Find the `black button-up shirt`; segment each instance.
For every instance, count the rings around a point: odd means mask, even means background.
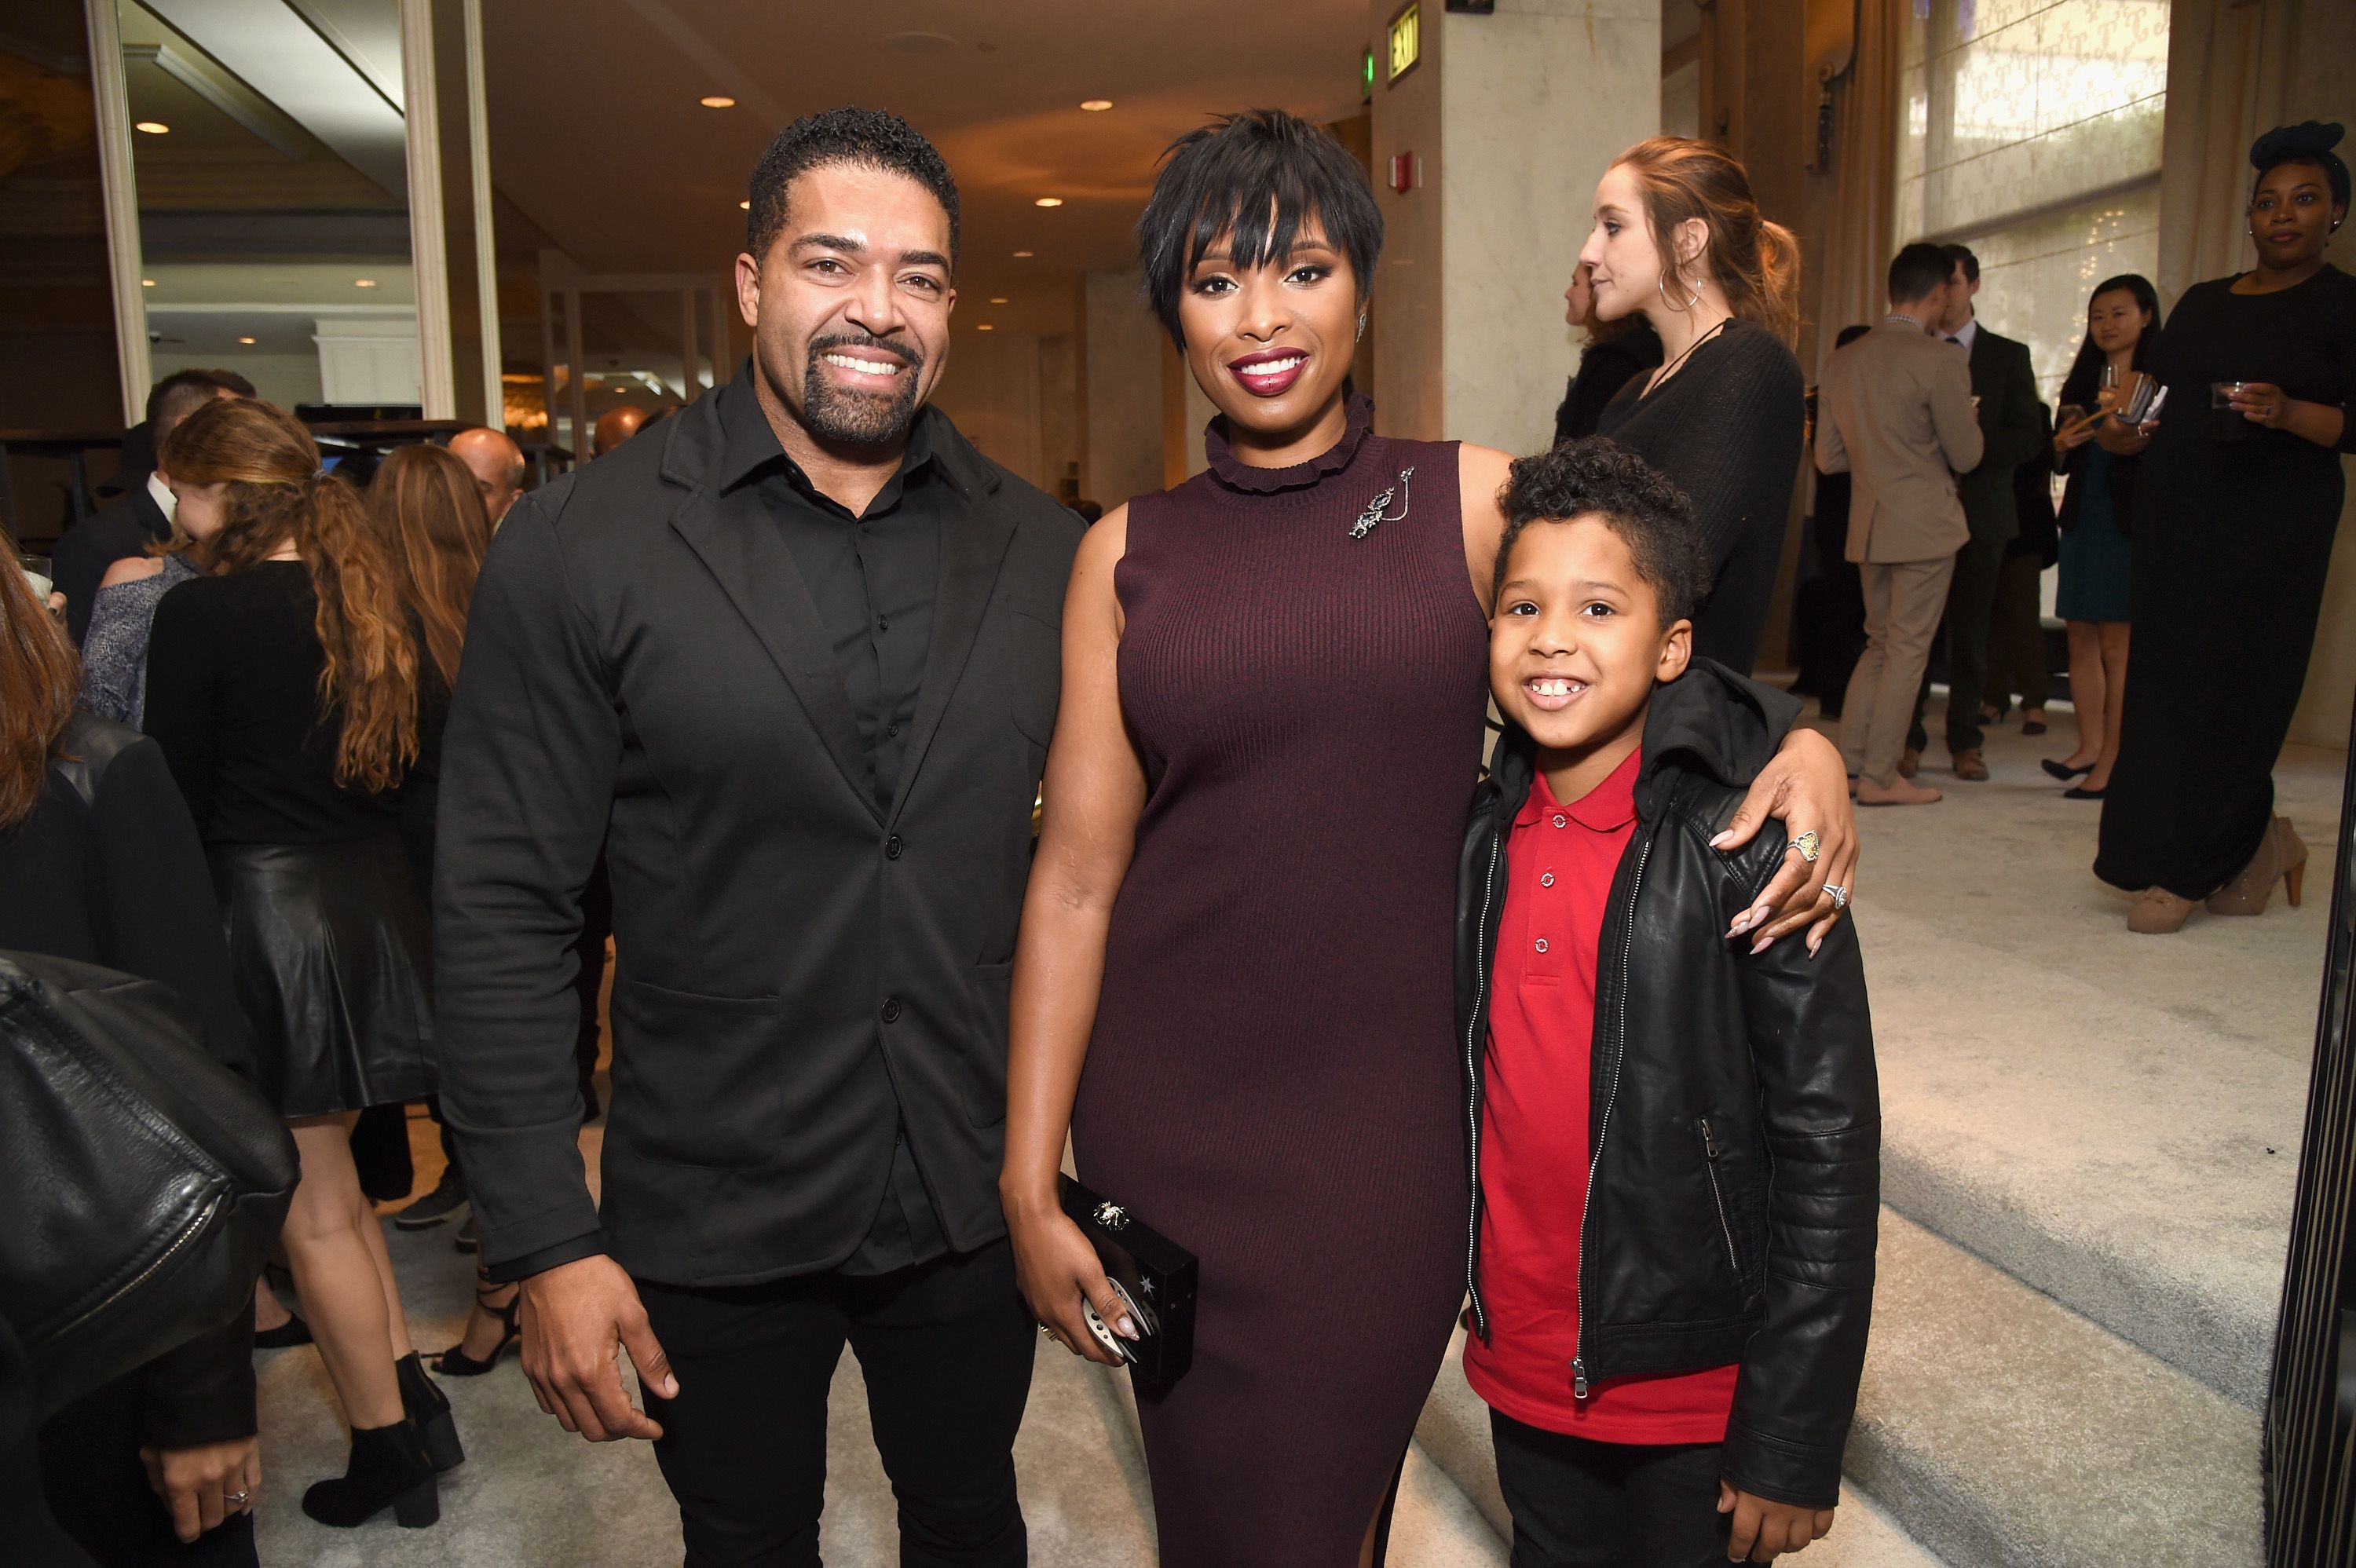
[[[901,781],[927,657],[938,575],[942,476],[932,462],[929,408],[917,411],[900,468],[859,515],[818,490],[785,450],[755,396],[749,367],[720,407],[724,444],[719,481],[723,497],[749,488],[782,536],[829,635],[864,745],[871,788],[880,808],[888,811]],[[890,1178],[871,1231],[841,1271],[861,1275],[886,1273],[942,1255],[948,1249],[904,1132],[895,1143]]]

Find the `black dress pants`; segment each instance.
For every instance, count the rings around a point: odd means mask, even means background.
[[[1715,1444],[1652,1445],[1601,1443],[1535,1428],[1492,1410],[1493,1435],[1501,1489],[1515,1523],[1510,1568],[1725,1568],[1732,1516],[1717,1512],[1721,1445]]]
[[[1018,1568],[1027,1561],[1027,1537],[1017,1499],[1012,1447],[1026,1403],[1038,1334],[1016,1285],[1011,1243],[1002,1240],[979,1252],[878,1276],[811,1275],[746,1287],[690,1288],[639,1282],[642,1301],[680,1385],[677,1399],[645,1398],[648,1413],[665,1427],[655,1455],[680,1509],[688,1568],[804,1568],[817,1564],[826,1466],[828,1392],[846,1339],[862,1364],[874,1439],[897,1502],[904,1568]]]

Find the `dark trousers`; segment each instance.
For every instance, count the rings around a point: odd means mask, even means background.
[[[1812,520],[1821,572],[1815,621],[1809,636],[1820,709],[1826,718],[1841,717],[1847,688],[1865,646],[1865,603],[1860,569],[1844,557],[1847,527],[1846,475],[1838,493],[1827,500],[1824,479],[1819,480],[1819,507],[1827,508]],[[1829,509],[1835,501],[1838,504],[1837,513]]]
[[[1653,1445],[1601,1443],[1535,1428],[1492,1410],[1492,1427],[1500,1487],[1515,1524],[1510,1568],[1722,1568],[1727,1561],[1731,1516],[1719,1513],[1719,1444]]]
[[[680,1509],[688,1568],[816,1565],[825,1477],[830,1385],[846,1339],[862,1364],[875,1443],[897,1500],[903,1568],[1017,1568],[1027,1561],[1027,1537],[1017,1499],[1012,1448],[1027,1398],[1038,1334],[1016,1285],[1011,1244],[1002,1240],[979,1252],[871,1278],[826,1274],[744,1287],[691,1288],[638,1284],[651,1326],[680,1383],[676,1400],[645,1396],[648,1413],[665,1427],[655,1455]]]
[[[2034,553],[2007,554],[2000,567],[1990,626],[1986,696],[1994,707],[2002,708],[2017,694],[2024,709],[2042,709],[2049,698],[2051,677],[2040,605],[2041,557]]]
[[[1973,538],[1958,552],[1945,605],[1944,628],[1949,693],[1944,738],[1951,753],[1978,749],[1984,744],[1978,712],[1987,688],[1989,624],[2007,542],[1990,542]],[[1908,748],[1920,752],[1927,748],[1921,717],[1931,690],[1927,674],[1918,699],[1916,720],[1907,741]]]

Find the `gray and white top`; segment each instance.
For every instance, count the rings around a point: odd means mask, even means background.
[[[102,717],[136,727],[143,727],[149,632],[157,603],[169,589],[201,574],[182,554],[163,556],[160,571],[150,577],[100,588],[93,600],[91,616],[82,646],[83,675],[79,706]]]

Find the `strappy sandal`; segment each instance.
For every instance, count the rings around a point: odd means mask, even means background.
[[[511,1346],[519,1346],[521,1336],[519,1324],[520,1287],[515,1287],[515,1294],[504,1307],[493,1307],[487,1297],[508,1286],[490,1286],[487,1290],[479,1285],[476,1292],[477,1306],[495,1317],[501,1322],[502,1335],[487,1359],[477,1360],[464,1353],[463,1342],[440,1353],[435,1359],[434,1371],[442,1377],[476,1377],[490,1372]]]

